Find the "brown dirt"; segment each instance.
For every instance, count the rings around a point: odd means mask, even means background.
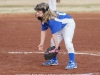
[[[75,35],[73,41],[76,53],[77,52],[97,54],[99,55],[99,56],[88,55],[84,54],[76,54],[76,61],[78,65],[78,68],[76,69],[70,70],[66,70],[64,69],[68,60],[68,56],[67,53],[63,54],[64,53],[59,53],[58,57],[59,63],[59,65],[57,66],[51,66],[47,67],[40,65],[45,61],[43,57],[43,54],[35,53],[24,54],[24,52],[35,52],[39,52],[37,47],[39,43],[40,37],[40,23],[35,19],[34,14],[8,14],[0,15],[0,75],[19,75],[26,74],[24,75],[41,74],[86,74],[91,73],[94,75],[99,75],[100,73],[100,34],[99,35],[100,29],[100,14],[95,13],[93,14],[87,13],[83,14],[75,13],[77,14],[70,13],[73,17],[75,19],[76,25]],[[44,50],[49,46],[51,35],[49,30],[48,29]],[[60,45],[61,46],[61,50],[60,52],[67,52],[64,45],[64,44],[63,40]],[[23,52],[22,54],[16,54],[18,53],[12,54],[8,53],[11,52]]]

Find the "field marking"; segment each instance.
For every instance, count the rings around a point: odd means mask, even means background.
[[[99,72],[95,73],[91,73],[79,74],[23,74],[26,75],[99,75]],[[18,75],[24,75],[22,74],[15,74]]]
[[[9,51],[8,54],[27,54],[25,55],[30,54],[44,54],[44,52],[13,52]],[[83,52],[76,52],[75,54],[81,55],[85,55],[96,56],[100,56],[100,54],[93,53]],[[67,54],[67,52],[58,52],[61,54]]]
[[[13,52],[9,51],[8,54],[26,54],[24,55],[31,54],[44,54],[44,52]],[[85,52],[76,52],[75,54],[81,55],[85,55],[96,56],[100,56],[100,54],[97,54]],[[79,74],[60,74],[63,75],[99,75],[100,73],[98,72],[91,73],[93,72],[89,73]],[[61,54],[67,54],[67,52],[58,52]],[[57,73],[57,75],[58,75],[58,74]]]

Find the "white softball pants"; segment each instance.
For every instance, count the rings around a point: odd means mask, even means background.
[[[58,44],[60,44],[60,42],[64,39],[65,44],[66,48],[68,51],[68,53],[74,53],[74,49],[72,41],[74,33],[75,27],[75,23],[73,19],[71,19],[67,25],[61,30],[55,33],[57,36]],[[51,46],[55,46],[53,39],[52,37],[51,40]]]
[[[56,0],[49,0],[49,6],[51,10],[56,11]]]

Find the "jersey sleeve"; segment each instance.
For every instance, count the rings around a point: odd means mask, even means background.
[[[46,23],[41,23],[42,27],[41,28],[42,31],[44,31],[48,29],[48,24]]]

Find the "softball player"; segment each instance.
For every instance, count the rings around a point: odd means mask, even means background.
[[[73,45],[72,41],[74,33],[75,25],[75,23],[72,17],[68,14],[60,12],[55,12],[50,10],[49,5],[45,3],[39,3],[41,4],[37,4],[35,8],[34,8],[36,11],[35,15],[38,20],[40,20],[41,24],[41,40],[39,46],[38,44],[39,50],[43,50],[44,43],[46,35],[46,31],[49,27],[50,28],[52,36],[51,41],[51,46],[54,46],[58,49],[60,42],[64,39],[65,44],[66,48],[68,51],[69,60],[66,67],[64,68],[67,69],[72,69],[77,68],[77,65],[75,61],[75,54]],[[43,63],[44,66],[57,65],[58,65],[58,63],[57,56],[54,57],[46,62]]]
[[[59,3],[61,1],[59,0],[49,0],[48,3],[49,1],[49,6],[51,10],[56,11],[56,3]]]

